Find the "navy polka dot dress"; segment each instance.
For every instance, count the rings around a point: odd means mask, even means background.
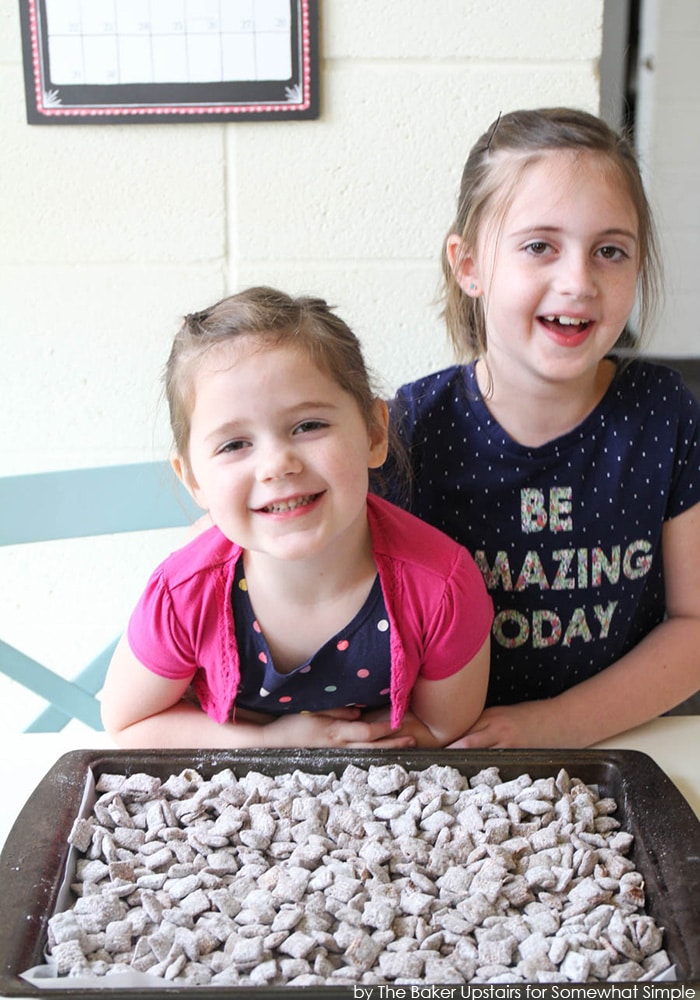
[[[407,507],[467,547],[481,570],[495,607],[489,704],[510,703],[554,695],[586,679],[618,659],[663,620],[665,609],[661,548],[662,523],[700,502],[700,406],[674,371],[658,365],[636,361],[620,369],[600,404],[576,429],[538,448],[525,447],[512,440],[491,416],[478,390],[473,365],[452,367],[401,388],[392,404],[392,417],[409,447],[414,476]]]
[[[330,639],[307,661],[290,672],[277,672],[265,638],[257,621],[249,598],[241,559],[237,564],[232,595],[237,644],[240,653],[241,679],[236,701],[238,706],[272,715],[279,715],[304,711],[319,711],[340,706],[355,706],[368,709],[389,705],[391,664],[390,643],[390,625],[378,574],[365,604],[348,625]]]

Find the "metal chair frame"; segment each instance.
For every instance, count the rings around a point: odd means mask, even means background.
[[[200,513],[166,461],[40,473],[0,478],[0,546],[176,527],[190,524]],[[59,732],[74,717],[95,730],[102,730],[98,694],[103,684],[105,673],[118,639],[116,638],[70,681],[0,639],[0,672],[42,697],[50,704],[27,728],[25,732]]]

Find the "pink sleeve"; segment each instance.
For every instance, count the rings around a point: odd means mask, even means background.
[[[489,635],[493,619],[493,606],[482,576],[473,559],[466,549],[460,549],[451,572],[444,584],[444,592],[431,622],[427,623],[423,663],[419,675],[428,680],[438,680],[455,674],[467,664],[479,650]]]
[[[172,597],[159,569],[152,576],[130,619],[127,629],[127,638],[133,654],[143,665],[156,674],[168,679],[178,680],[191,677],[198,667],[192,641],[175,613]]]

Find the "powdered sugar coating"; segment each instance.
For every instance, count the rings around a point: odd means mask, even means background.
[[[644,884],[628,855],[633,841],[613,817],[616,803],[562,770],[555,777],[503,780],[492,766],[468,778],[453,767],[435,764],[413,772],[391,763],[363,768],[350,764],[340,776],[294,771],[278,776],[222,770],[208,780],[191,768],[162,782],[148,775],[101,775],[93,815],[76,821],[70,840],[79,851],[73,907],[49,920],[49,950],[60,975],[109,975],[129,968],[182,985],[283,986],[398,983],[563,982],[652,980],[669,966],[661,930],[644,911]]]

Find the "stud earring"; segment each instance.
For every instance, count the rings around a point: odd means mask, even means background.
[[[469,286],[470,291],[474,291],[477,289],[477,285],[476,284],[472,282]]]

